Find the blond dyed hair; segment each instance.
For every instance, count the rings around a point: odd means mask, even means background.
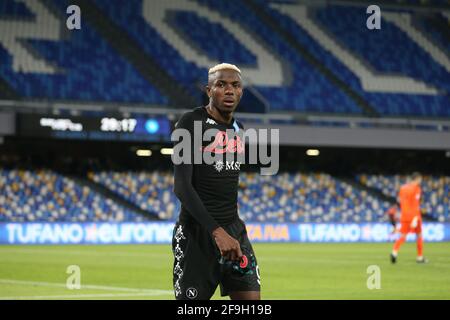
[[[232,64],[226,63],[220,63],[209,69],[208,73],[209,75],[213,74],[218,71],[225,70],[233,70],[241,74],[241,73],[240,69],[236,66]]]

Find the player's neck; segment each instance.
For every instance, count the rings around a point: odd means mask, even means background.
[[[222,112],[217,108],[216,108],[210,104],[209,103],[206,107],[208,114],[216,120],[222,123],[229,124],[231,123],[233,117],[233,113],[226,113]]]

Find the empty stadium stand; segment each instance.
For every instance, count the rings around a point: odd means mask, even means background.
[[[448,91],[449,77],[448,58],[441,51],[442,66],[429,55],[430,51],[439,52],[430,41],[416,42],[412,40],[413,35],[422,34],[411,26],[409,34],[399,28],[404,26],[400,12],[382,15],[382,29],[370,31],[365,27],[366,22],[365,7],[330,6],[315,8],[299,5],[273,5],[265,8],[285,28],[295,36],[296,40],[308,48],[336,75],[366,100],[380,115],[391,116],[407,115],[412,116],[449,116],[449,110],[446,106],[450,103]],[[388,18],[392,21],[386,21],[384,17]],[[430,86],[437,86],[433,90]],[[441,76],[434,78],[436,74]]]
[[[426,214],[435,220],[441,222],[445,222],[450,221],[450,177],[446,176],[435,176],[425,175],[421,186],[423,195],[422,202],[422,208]],[[407,176],[403,175],[383,175],[361,174],[357,176],[358,181],[370,187],[380,191],[384,194],[394,198],[396,198],[401,185],[407,182]]]
[[[173,176],[171,173],[162,171],[154,172],[112,172],[103,171],[101,172],[88,172],[88,178],[97,183],[109,189],[113,192],[146,211],[157,215],[160,219],[173,220],[178,214],[180,209],[180,205],[173,191]]]
[[[40,1],[25,1],[20,3],[10,0],[0,2],[0,58],[2,62],[0,66],[0,75],[9,85],[13,89],[24,98],[110,102],[134,102],[160,104],[167,104],[168,99],[159,92],[152,84],[148,83],[134,67],[114,50],[87,22],[83,20],[82,31],[70,31],[64,28],[66,16],[65,11],[70,2],[64,1],[52,1],[48,6]],[[11,16],[4,17],[15,12],[14,20]],[[30,14],[35,19],[30,19]]]
[[[275,176],[263,176],[253,173],[241,173],[238,203],[240,217],[247,221],[270,222],[374,222],[383,222],[387,221],[386,211],[392,204],[383,197],[378,197],[372,192],[363,189],[353,184],[324,173],[281,173]],[[180,207],[179,202],[173,192],[173,175],[169,172],[129,172],[92,172],[88,175],[92,180],[103,185],[144,209],[148,211],[158,212],[160,218],[172,220],[177,218]],[[437,177],[427,176],[424,181],[423,190],[424,196],[423,205],[430,218],[439,222],[450,221],[450,182],[448,177]],[[397,191],[405,177],[400,177],[357,175],[357,181],[377,191],[381,191],[388,196],[395,198]]]
[[[135,213],[117,204],[86,186],[81,185],[68,178],[49,170],[36,170],[4,169],[0,168],[0,210],[0,222],[97,222],[106,221],[111,222],[132,221],[137,222],[147,220],[144,216]]]
[[[284,173],[271,178],[252,173],[242,173],[240,181],[239,210],[241,218],[247,221],[272,222],[373,222],[386,221],[385,212],[390,204],[374,196],[363,190],[359,190],[350,184],[323,173],[302,174]],[[92,180],[103,185],[136,204],[145,210],[159,212],[159,217],[172,220],[177,218],[180,204],[173,192],[173,175],[169,172],[92,172],[88,175]]]
[[[0,222],[36,222],[40,221],[59,222],[133,221],[137,222],[152,219],[176,221],[181,206],[173,191],[173,174],[169,171],[90,171],[86,176],[93,183],[108,189],[118,197],[138,207],[148,214],[140,214],[115,201],[113,197],[107,198],[94,187],[50,170],[0,169],[0,218]],[[360,174],[355,177],[355,184],[322,172],[300,173],[280,173],[275,176],[262,176],[256,173],[245,172],[241,173],[238,203],[240,217],[246,221],[258,222],[343,223],[387,222],[388,218],[385,213],[392,203],[386,199],[395,198],[401,184],[405,182],[406,176],[378,174]],[[450,178],[426,175],[422,184],[424,209],[428,220],[443,222],[450,222]],[[377,196],[378,191],[388,197]],[[366,187],[358,187],[358,183]]]
[[[69,30],[64,26],[67,18],[66,8],[73,2],[66,0],[3,0],[0,4],[0,73],[1,99],[19,99],[143,104],[170,107],[192,107],[203,102],[202,86],[206,83],[207,68],[218,62],[227,61],[240,65],[252,99],[243,102],[253,106],[245,109],[256,112],[298,112],[302,113],[396,117],[400,116],[441,118],[450,116],[450,101],[449,14],[445,11],[427,10],[422,1],[400,1],[395,8],[387,4],[383,7],[380,30],[366,29],[366,2],[305,5],[296,1],[269,1],[247,0],[239,2],[220,0],[130,0],[125,2],[100,0],[77,2],[84,13],[81,30]],[[436,6],[448,5],[445,1],[430,2]]]

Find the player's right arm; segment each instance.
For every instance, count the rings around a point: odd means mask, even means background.
[[[207,229],[212,236],[216,243],[221,255],[230,260],[239,260],[242,256],[242,254],[239,243],[236,239],[232,238],[212,217],[207,210],[192,183],[193,169],[193,150],[191,150],[191,161],[188,165],[185,163],[174,165],[174,192],[183,205],[196,220],[200,224]],[[194,119],[191,113],[187,113],[177,122],[176,129],[180,128],[187,129],[191,134],[191,149],[193,148],[193,140],[194,130],[193,132]]]

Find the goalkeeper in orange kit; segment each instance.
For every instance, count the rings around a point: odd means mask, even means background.
[[[400,220],[401,224],[400,231],[401,236],[395,243],[390,257],[392,263],[396,263],[399,249],[406,239],[408,233],[416,233],[417,239],[416,238],[417,248],[417,263],[425,263],[429,261],[423,257],[423,248],[422,225],[422,218],[420,209],[421,189],[420,185],[422,181],[422,176],[418,173],[414,173],[410,182],[401,186],[399,193],[399,199],[401,211],[401,216]]]

